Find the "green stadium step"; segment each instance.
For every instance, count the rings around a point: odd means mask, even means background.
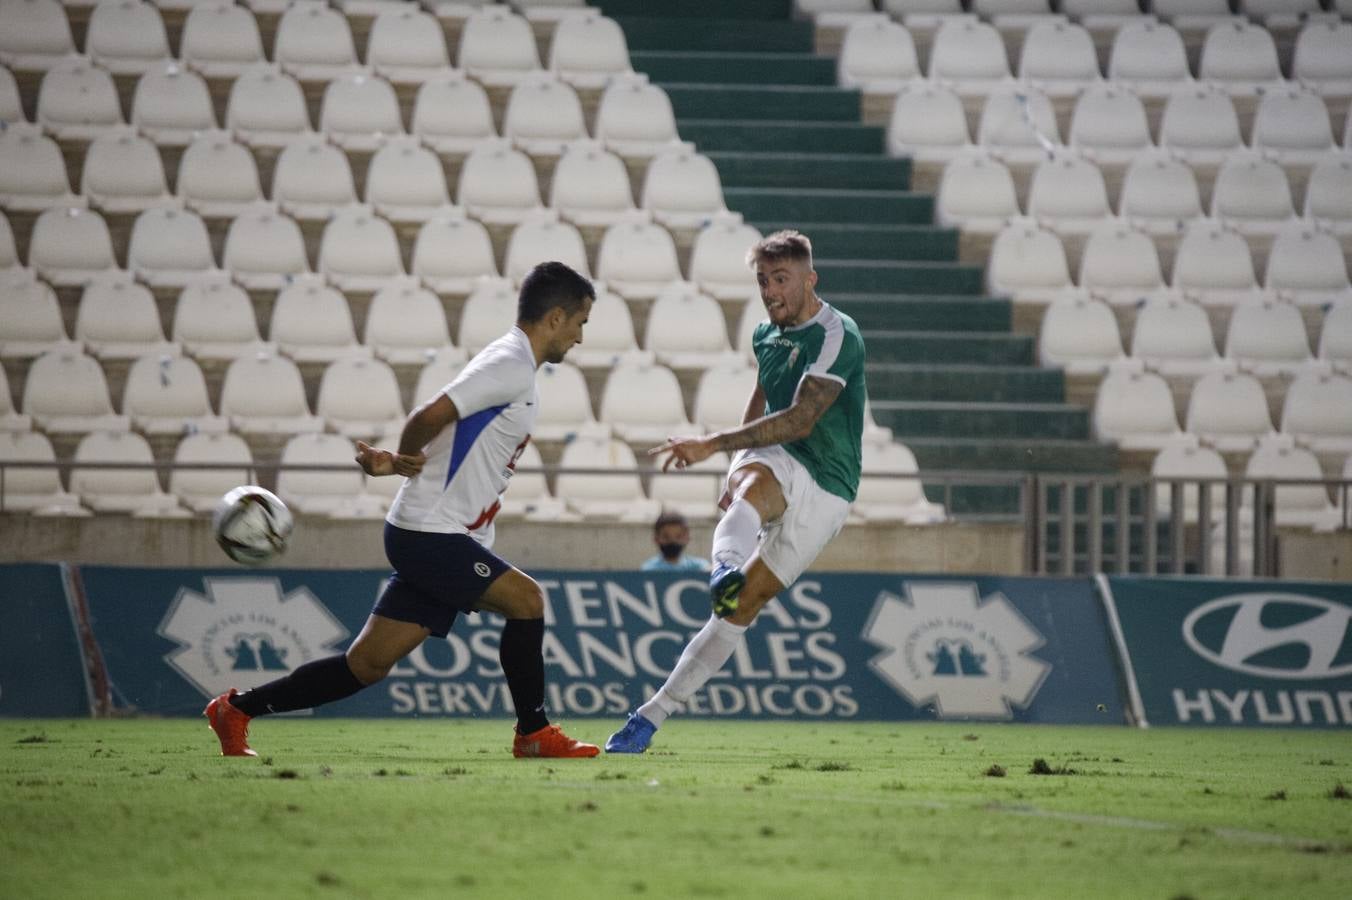
[[[1086,440],[1028,439],[1009,436],[990,438],[957,438],[897,435],[897,439],[906,444],[915,455],[921,471],[1027,471],[1057,473],[1114,473],[1120,465],[1116,446]]]
[[[812,85],[824,87],[836,87],[837,72],[835,59],[808,53],[748,53],[669,51],[646,50],[630,52],[632,68],[645,74],[653,83],[684,82],[748,85]]]
[[[871,404],[874,417],[878,424],[891,428],[896,436],[904,442],[911,437],[946,437],[982,439],[1017,438],[1064,440],[1089,440],[1089,412],[1083,407],[1060,403],[940,402],[872,399]]]
[[[1034,337],[1009,333],[945,332],[865,329],[862,333],[869,359],[878,362],[928,362],[958,364],[1032,365],[1034,361]],[[829,290],[824,290],[824,296],[830,296]]]
[[[1060,370],[1018,366],[995,366],[895,363],[870,363],[865,367],[870,396],[892,400],[952,402],[1038,403],[1053,404],[1062,402],[1065,397],[1064,378]]]
[[[610,14],[622,28],[630,51],[675,50],[724,52],[772,52],[811,53],[814,46],[814,28],[811,21],[763,20],[758,16],[753,26],[744,18],[736,18],[733,11],[720,4],[712,19],[691,16],[673,17]],[[651,11],[656,4],[648,4],[645,11]]]
[[[806,185],[821,188],[904,190],[910,189],[911,160],[886,157],[873,154],[827,154],[732,152],[721,151],[707,154],[717,167],[724,187],[800,187]]]
[[[967,484],[953,484],[946,495],[943,483],[922,482],[922,487],[929,502],[943,504],[949,516],[961,516],[966,518],[1015,519],[1020,518],[1020,489],[1014,486]]]
[[[856,89],[843,89],[838,87],[719,84],[695,84],[682,82],[660,84],[668,95],[676,118],[705,119],[725,119],[739,122],[769,120],[860,122],[861,114],[861,93]]]
[[[867,293],[980,294],[983,289],[983,270],[979,266],[950,262],[879,260],[825,259],[818,257],[814,262],[822,290],[852,293]]]
[[[738,0],[734,4],[723,0],[665,0],[659,5],[662,14],[667,17],[679,17],[703,19],[718,18],[748,20],[786,20],[790,18],[793,6],[792,0]],[[639,16],[652,12],[656,4],[651,0],[603,0],[589,4],[610,17]]]
[[[742,213],[745,219],[752,221],[772,220],[806,222],[852,222],[858,224],[899,224],[928,225],[933,223],[933,195],[899,190],[890,191],[801,188],[724,188],[725,200],[729,208]]]
[[[677,120],[678,133],[683,140],[695,142],[701,153],[726,152],[883,154],[885,148],[885,131],[882,127],[854,122],[839,122],[767,121],[750,124],[722,119],[691,119]]]
[[[834,259],[885,259],[927,261],[956,261],[958,252],[958,233],[956,229],[925,225],[861,225],[783,220],[779,221],[754,221],[750,223],[765,235],[783,229],[799,230],[811,239],[815,256]]]
[[[1012,321],[1012,303],[1006,299],[960,295],[907,295],[839,293],[827,291],[822,296],[835,307],[853,318],[863,331],[872,329],[918,331],[1008,332]]]

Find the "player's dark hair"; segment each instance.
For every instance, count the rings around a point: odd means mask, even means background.
[[[754,269],[760,261],[776,261],[787,260],[803,262],[811,269],[813,253],[811,242],[806,236],[796,230],[786,229],[767,236],[749,248],[746,259],[748,266]]]
[[[519,294],[517,321],[524,324],[538,321],[553,308],[561,307],[569,317],[582,309],[586,299],[595,300],[595,290],[590,280],[563,263],[554,261],[537,264],[525,277]]]
[[[655,535],[659,531],[664,527],[670,525],[677,525],[688,528],[688,523],[686,518],[682,513],[672,510],[663,510],[659,515],[654,523],[653,530]]]

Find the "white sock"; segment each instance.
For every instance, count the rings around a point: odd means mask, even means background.
[[[638,712],[659,728],[668,716],[672,713],[724,666],[741,640],[747,628],[712,616],[702,629],[685,648],[677,664],[662,687]]]
[[[716,527],[712,544],[712,558],[716,566],[721,564],[739,568],[744,565],[755,549],[762,524],[759,514],[753,505],[744,499],[739,499],[731,503]]]

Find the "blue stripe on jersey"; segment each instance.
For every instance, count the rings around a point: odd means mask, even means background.
[[[445,487],[448,486],[462,464],[478,437],[497,415],[507,408],[508,403],[483,409],[457,422]]]

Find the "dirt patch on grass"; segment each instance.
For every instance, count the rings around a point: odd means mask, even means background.
[[[1343,783],[1337,783],[1329,793],[1329,798],[1334,799],[1347,800],[1352,799],[1352,793]]]
[[[998,764],[992,764],[984,773],[985,776],[990,777],[1001,778],[1006,777],[1007,773],[1006,769]]]
[[[1079,774],[1078,770],[1063,765],[1052,768],[1043,758],[1036,758],[1029,770],[1028,774],[1035,775],[1075,775]]]

